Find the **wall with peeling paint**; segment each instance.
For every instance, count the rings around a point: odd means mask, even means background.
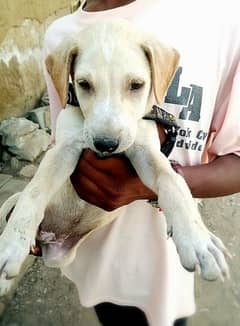
[[[45,90],[45,82],[42,74],[41,57],[41,48],[44,33],[48,24],[59,16],[66,14],[70,11],[71,5],[73,1],[69,0],[0,0],[0,96],[0,121],[11,116],[20,116],[38,105],[41,97]]]

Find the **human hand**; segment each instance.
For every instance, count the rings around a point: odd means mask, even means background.
[[[157,197],[155,193],[154,193],[142,183],[130,162],[125,156],[114,156],[103,159],[98,158],[94,152],[88,149],[83,152],[71,177],[71,181],[80,198],[107,211],[111,211],[139,199],[156,199]],[[163,130],[159,126],[159,136],[162,143],[165,137]]]

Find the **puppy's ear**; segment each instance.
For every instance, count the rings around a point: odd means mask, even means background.
[[[163,101],[165,94],[169,86],[178,66],[180,56],[176,49],[164,45],[157,40],[154,39],[150,39],[145,41],[142,45],[142,47],[149,61],[151,70],[152,80],[152,85],[154,93],[156,100],[159,104]]]
[[[79,50],[78,46],[77,46],[75,41],[71,41],[65,41],[58,46],[53,52],[48,55],[45,61],[46,68],[48,72],[51,77],[58,94],[63,108],[65,108],[67,101],[69,78],[71,68],[74,64],[74,60],[78,54]]]

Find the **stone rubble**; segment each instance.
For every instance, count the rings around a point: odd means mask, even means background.
[[[42,106],[44,107],[40,107],[28,112],[25,117],[33,122],[37,123],[41,129],[43,129],[49,132],[51,127],[50,117],[50,113],[49,106]]]
[[[20,170],[19,175],[27,178],[32,178],[35,174],[37,170],[37,166],[32,164],[30,164],[25,166]]]
[[[16,118],[12,117],[1,122],[0,123],[0,140],[1,152],[0,154],[1,170],[4,170],[4,166],[13,171],[14,174],[18,174],[25,177],[32,177],[36,170],[40,160],[46,151],[50,146],[51,142],[50,117],[49,106],[43,106],[30,111],[23,117]]]

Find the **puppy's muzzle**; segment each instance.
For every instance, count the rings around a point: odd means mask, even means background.
[[[96,137],[95,139],[94,137],[93,143],[95,147],[99,152],[104,153],[112,153],[117,149],[119,145],[119,141],[115,139],[104,137]]]

